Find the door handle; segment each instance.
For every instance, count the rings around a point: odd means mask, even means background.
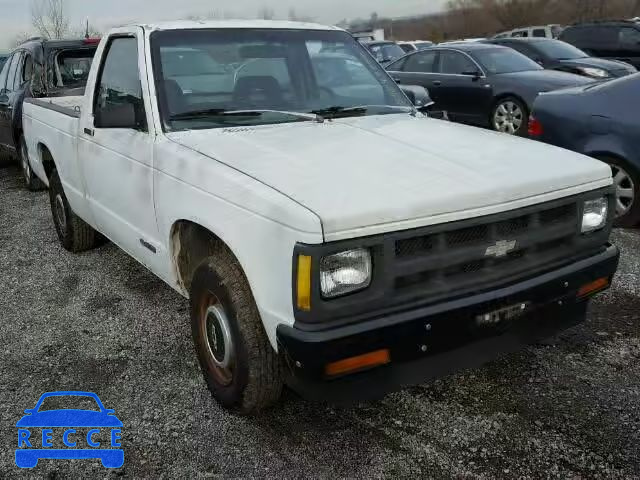
[[[433,85],[436,86],[441,86],[442,84],[442,82],[438,80],[437,80],[433,82]]]
[[[84,133],[89,136],[94,136],[94,130],[93,130],[89,128],[84,128]]]

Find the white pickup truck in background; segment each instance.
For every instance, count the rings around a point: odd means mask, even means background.
[[[284,382],[309,398],[336,400],[373,396],[487,360],[584,320],[589,297],[608,287],[617,267],[618,250],[608,243],[614,213],[611,171],[605,164],[544,144],[432,119],[421,114],[365,49],[344,31],[312,24],[231,21],[140,25],[115,29],[103,38],[94,61],[85,96],[31,100],[24,105],[24,131],[31,168],[48,187],[55,228],[64,247],[74,253],[95,247],[100,232],[190,300],[193,337],[204,376],[215,398],[225,407],[244,412],[254,412],[278,400]]]

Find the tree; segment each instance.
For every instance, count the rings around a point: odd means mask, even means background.
[[[69,29],[70,23],[65,11],[65,0],[32,0],[31,7],[32,22],[33,26],[40,35],[46,38],[55,39],[61,39],[69,33]]]
[[[273,9],[265,6],[265,7],[261,8],[258,13],[258,18],[266,20],[273,20],[275,16],[275,13]]]

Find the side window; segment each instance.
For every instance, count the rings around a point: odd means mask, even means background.
[[[513,32],[512,33],[511,37],[516,37],[520,38],[527,37],[529,36],[529,32],[526,30],[517,30]]]
[[[619,40],[622,45],[626,47],[633,47],[640,48],[640,30],[630,27],[624,27],[620,29]]]
[[[23,64],[21,80],[22,80],[22,83],[27,82],[31,80],[33,76],[33,58],[30,53],[25,53]]]
[[[477,65],[464,55],[460,53],[451,51],[444,51],[440,53],[440,72],[443,74],[453,74],[460,75],[472,72],[477,72],[478,68]]]
[[[533,37],[537,37],[546,38],[546,33],[545,29],[534,29],[533,32]]]
[[[418,53],[408,57],[404,66],[403,71],[409,72],[430,73],[435,72],[435,61],[437,56],[437,52],[428,52]]]
[[[6,92],[9,93],[14,92],[15,88],[14,84],[17,70],[18,70],[18,66],[22,57],[22,52],[16,52],[13,56],[11,62],[8,72],[7,77],[6,88]]]
[[[5,90],[8,73],[9,68],[12,61],[11,57],[6,60],[6,61],[0,73],[0,91],[5,94]]]
[[[113,38],[107,47],[105,60],[104,60],[95,94],[94,107],[94,114],[97,128],[134,128],[142,130],[146,130],[146,119],[138,63],[137,39],[131,37]]]

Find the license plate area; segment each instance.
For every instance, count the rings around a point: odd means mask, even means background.
[[[478,315],[475,318],[476,325],[480,327],[495,327],[514,320],[523,316],[529,311],[531,306],[530,302],[522,302],[491,311]]]

